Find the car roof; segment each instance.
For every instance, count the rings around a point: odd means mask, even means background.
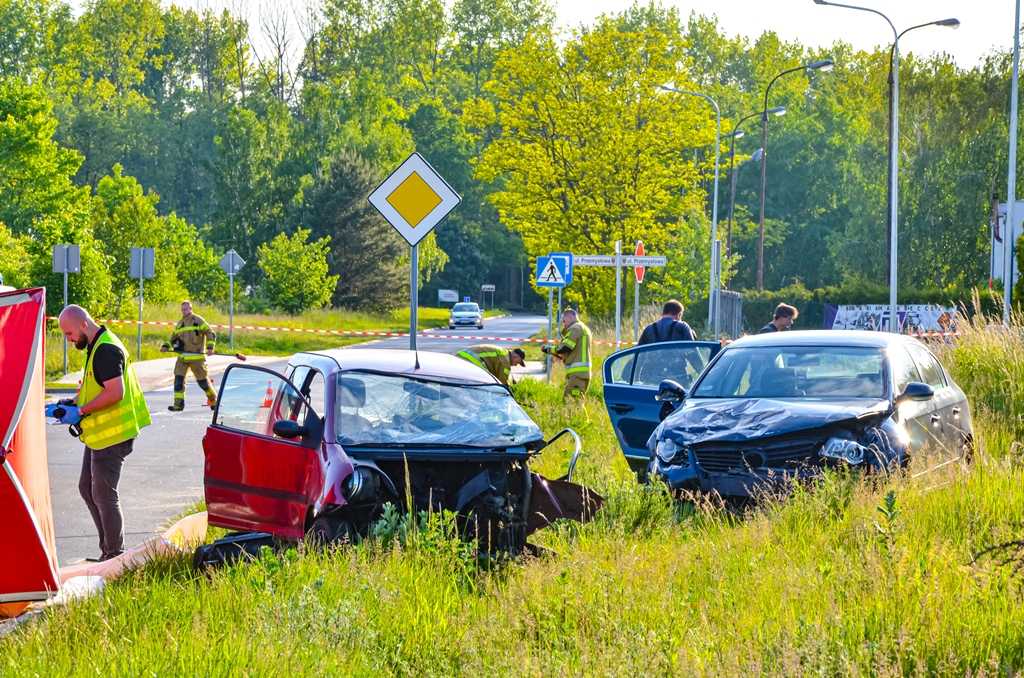
[[[500,383],[491,374],[467,361],[448,354],[438,352],[384,349],[342,348],[319,351],[297,353],[289,360],[292,365],[307,364],[325,371],[348,370],[360,370],[404,375],[430,379],[451,380],[464,383],[483,384]]]
[[[788,346],[849,346],[875,348],[886,348],[893,345],[904,345],[918,342],[914,338],[894,333],[877,331],[837,330],[802,330],[798,331],[783,331],[745,336],[729,344],[726,348]]]

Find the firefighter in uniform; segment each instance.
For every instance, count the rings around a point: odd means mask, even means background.
[[[175,413],[184,410],[185,381],[188,371],[192,371],[200,388],[206,392],[208,406],[213,410],[216,404],[216,393],[209,383],[206,356],[214,353],[216,335],[203,318],[193,313],[191,301],[183,301],[181,306],[182,318],[176,325],[170,337],[170,342],[162,346],[161,351],[172,351],[179,354],[174,369],[174,403],[167,409]]]
[[[562,360],[566,369],[566,381],[563,395],[564,399],[583,396],[589,386],[590,374],[591,331],[579,318],[577,312],[570,307],[563,312],[561,342],[557,347],[543,346],[542,351]]]
[[[473,346],[458,352],[457,356],[486,370],[498,379],[503,385],[508,386],[512,366],[525,365],[525,353],[520,347],[507,351],[497,346],[484,344]]]

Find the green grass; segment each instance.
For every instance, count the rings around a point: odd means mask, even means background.
[[[191,572],[186,558],[163,561],[112,584],[102,596],[54,610],[0,642],[0,672],[4,675],[305,675],[347,673],[358,675],[683,675],[1010,674],[1024,670],[1024,582],[994,558],[973,559],[984,547],[1021,537],[1024,530],[1024,459],[1017,450],[1014,418],[1024,411],[1024,401],[1001,397],[1005,372],[984,360],[999,360],[1011,371],[1023,368],[1024,352],[993,353],[982,328],[943,354],[959,382],[972,388],[980,446],[974,464],[936,467],[943,457],[917,458],[908,474],[866,481],[839,473],[784,500],[770,500],[741,517],[709,501],[675,505],[662,489],[636,486],[628,473],[603,410],[596,381],[582,404],[562,405],[559,386],[527,381],[516,392],[548,434],[568,424],[582,433],[586,450],[577,477],[606,496],[606,506],[591,525],[560,525],[535,539],[558,554],[484,569],[448,538],[443,525],[433,524],[405,543],[376,542],[325,553],[289,553],[207,574]],[[536,468],[559,476],[568,456],[568,446],[543,453]]]
[[[389,314],[372,314],[337,309],[310,311],[296,316],[275,315],[235,314],[235,326],[250,326],[341,330],[366,330],[407,332],[409,328],[409,308],[404,308]],[[288,356],[299,351],[338,347],[366,341],[373,338],[235,329],[235,351],[253,355]],[[50,321],[46,346],[46,367],[48,377],[62,377],[63,352],[61,337],[54,321]],[[157,326],[143,326],[142,359],[166,357],[159,349],[169,336],[171,327]],[[421,330],[446,326],[449,311],[444,308],[420,307],[416,324]],[[176,322],[181,316],[178,304],[144,306],[143,320]],[[137,310],[121,319],[134,322],[112,324],[111,328],[123,340],[135,359]],[[209,324],[228,325],[228,310],[204,306],[195,309]],[[85,354],[69,346],[68,357],[70,371],[81,370]],[[229,351],[227,329],[218,329],[218,351]],[[485,311],[486,318],[505,313],[498,308]]]

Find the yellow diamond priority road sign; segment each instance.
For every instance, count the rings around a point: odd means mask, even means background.
[[[411,245],[415,245],[421,240],[461,202],[461,198],[419,153],[412,153],[369,197],[369,201],[381,214]]]

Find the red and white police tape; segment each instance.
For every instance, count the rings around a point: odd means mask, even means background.
[[[393,338],[408,337],[410,332],[370,330],[344,330],[243,325],[235,325],[234,330],[273,332],[291,332],[318,335],[353,337],[388,337]],[[449,340],[475,340],[521,343],[557,343],[556,339],[493,336],[487,335],[473,335],[439,334],[430,330],[417,332],[417,338]],[[176,322],[146,320],[142,321],[118,319],[98,319],[97,323],[106,324],[135,325],[174,327]],[[228,330],[228,325],[210,323],[210,328]],[[614,346],[614,341],[593,340],[595,344]],[[620,346],[630,346],[632,342],[622,341]],[[53,316],[47,320],[57,320]]]
[[[345,330],[245,325],[235,325],[234,330],[269,332],[291,332],[318,335],[350,337],[388,337],[393,338],[408,337],[410,333],[399,331],[362,330]],[[557,343],[557,339],[489,336],[491,335],[473,335],[439,334],[429,330],[417,332],[417,337],[426,339],[487,341],[521,343]],[[101,319],[97,321],[104,324],[137,325],[172,327],[176,326],[176,322],[146,320],[142,321],[118,319]],[[959,331],[943,332],[923,332],[918,330],[907,334],[920,339],[939,339],[954,338],[960,335]],[[593,340],[593,344],[615,346],[615,341]],[[229,330],[228,325],[210,323],[211,328]],[[619,346],[631,346],[634,342],[622,341]],[[53,316],[47,320],[57,320]]]

